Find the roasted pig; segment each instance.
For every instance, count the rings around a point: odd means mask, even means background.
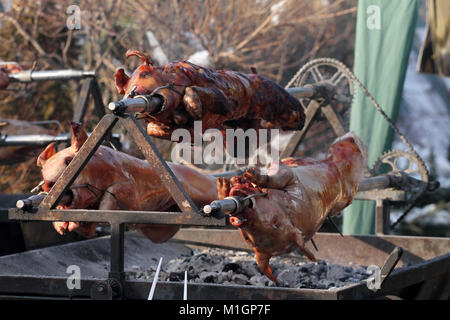
[[[364,143],[351,132],[336,140],[329,149],[326,159],[322,160],[291,158],[284,159],[280,162],[272,163],[268,170],[267,174],[262,174],[258,168],[250,168],[241,176],[234,177],[229,181],[224,178],[217,178],[219,198],[223,199],[228,196],[238,196],[243,197],[257,193],[266,193],[266,196],[253,197],[251,205],[240,214],[230,217],[231,224],[238,227],[243,237],[254,250],[257,263],[261,270],[273,281],[277,281],[270,268],[269,261],[272,256],[288,253],[298,248],[306,256],[311,260],[315,261],[314,255],[305,247],[305,243],[310,240],[319,229],[328,215],[332,216],[337,214],[352,202],[358,189],[359,184],[364,175],[367,153]]]
[[[277,128],[285,130],[297,130],[303,128],[305,116],[303,109],[299,102],[286,91],[274,82],[263,76],[256,74],[245,74],[233,71],[211,70],[193,64],[187,61],[176,61],[164,66],[154,66],[150,58],[141,52],[134,50],[129,50],[125,55],[139,57],[143,62],[130,76],[126,75],[123,69],[119,69],[115,75],[116,85],[118,92],[130,98],[139,95],[156,94],[163,98],[164,104],[159,112],[152,114],[145,114],[145,118],[148,123],[147,130],[149,135],[170,140],[173,130],[180,128],[186,128],[192,132],[193,121],[201,120],[203,131],[213,127],[222,130],[226,128]]]
[[[155,171],[147,162],[101,145],[74,182],[69,191],[72,195],[70,203],[65,203],[58,205],[57,209],[88,209],[113,210],[162,211],[169,210],[175,206],[175,202]],[[88,137],[86,133],[78,123],[72,123],[72,142],[71,146],[59,152],[55,150],[53,142],[38,157],[37,164],[42,167],[43,184],[41,188],[45,191],[49,191],[64,170],[77,153]],[[190,196],[197,205],[204,205],[217,198],[216,182],[214,178],[182,165],[167,163]],[[135,228],[154,242],[165,242],[179,230],[179,225],[164,225],[142,224]],[[61,234],[75,230],[88,238],[93,235],[97,224],[93,223],[63,222],[54,222],[54,226],[57,232]]]

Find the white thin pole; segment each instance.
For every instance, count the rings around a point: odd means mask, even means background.
[[[183,300],[187,300],[187,271],[185,271],[184,283],[184,287]]]
[[[161,257],[158,264],[157,268],[152,284],[150,292],[148,298],[148,300],[152,300],[154,293],[157,281],[158,281],[158,277],[163,258]]]

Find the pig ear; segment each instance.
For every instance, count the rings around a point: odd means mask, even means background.
[[[53,142],[46,147],[38,157],[37,160],[37,165],[42,167],[44,166],[46,161],[55,154],[57,153],[55,147],[56,142]]]
[[[88,138],[87,134],[83,128],[82,127],[81,123],[73,122],[71,122],[72,130],[72,137],[71,146],[74,150],[76,152],[78,151],[87,139]]]
[[[153,62],[151,58],[147,55],[137,50],[127,50],[126,55],[127,59],[128,58],[132,56],[136,56],[145,64],[149,66],[153,66]]]
[[[125,94],[125,88],[127,85],[129,78],[124,71],[124,69],[120,69],[116,72],[115,77],[116,87],[118,91],[119,94]]]

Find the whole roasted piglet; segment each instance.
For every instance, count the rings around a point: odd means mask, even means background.
[[[159,112],[152,114],[145,114],[145,118],[148,123],[147,131],[149,135],[166,139],[170,139],[173,131],[178,128],[186,128],[192,132],[193,121],[201,119],[203,131],[209,128],[216,128],[222,130],[226,128],[277,128],[285,130],[298,130],[303,127],[305,117],[303,109],[299,102],[286,91],[275,83],[267,78],[257,74],[245,74],[233,71],[211,70],[193,64],[187,61],[176,61],[164,66],[154,66],[150,58],[141,52],[134,50],[128,50],[126,56],[138,56],[144,62],[132,73],[131,77],[127,76],[123,69],[119,69],[115,75],[116,86],[120,94],[124,94],[130,98],[139,95],[155,94],[163,98],[164,104]]]
[[[147,161],[136,158],[105,146],[100,146],[73,183],[68,192],[71,196],[69,203],[60,203],[56,209],[88,209],[111,210],[164,211],[173,209],[176,204],[166,187],[160,180],[156,171]],[[57,152],[54,143],[47,146],[37,159],[37,165],[42,167],[42,188],[45,192],[50,190],[67,166],[77,154],[88,137],[86,132],[79,123],[72,123],[72,146]],[[168,164],[193,201],[199,206],[207,204],[217,198],[216,181],[212,176],[208,176],[188,167],[173,163]],[[164,242],[171,238],[179,229],[180,225],[146,224],[139,224],[134,227],[153,242]],[[54,227],[58,233],[63,234],[69,231],[76,231],[83,236],[90,237],[94,235],[97,223],[87,222],[69,222],[53,222]]]
[[[243,237],[255,251],[255,257],[259,267],[272,281],[277,281],[273,274],[268,261],[273,256],[291,252],[297,248],[311,260],[315,260],[314,255],[304,246],[320,228],[328,215],[335,215],[351,203],[356,193],[365,171],[366,156],[367,152],[364,143],[354,133],[349,133],[336,140],[329,149],[326,159],[320,161],[308,158],[288,158],[276,163],[272,163],[268,170],[268,175],[263,175],[258,168],[250,168],[241,176],[233,177],[230,182],[224,178],[217,178],[219,198],[223,199],[228,196],[239,196],[243,197],[258,193],[267,193],[267,195],[252,198],[252,204],[238,215],[230,217],[231,224],[238,227]]]

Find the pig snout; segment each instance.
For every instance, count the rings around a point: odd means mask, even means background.
[[[43,191],[48,192],[49,192],[55,183],[54,181],[45,180],[44,178],[44,183],[41,187]]]

